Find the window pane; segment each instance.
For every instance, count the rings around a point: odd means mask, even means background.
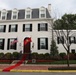
[[[46,49],[46,43],[44,42],[46,42],[45,39],[46,38],[41,38],[40,41],[40,49]]]
[[[25,16],[27,17],[25,18],[30,18],[30,14],[29,14]]]
[[[0,49],[3,49],[4,45],[3,43],[3,39],[0,39]]]
[[[4,25],[2,26],[0,26],[0,32],[4,32]]]
[[[11,32],[15,32],[16,26],[17,25],[11,25]]]
[[[45,23],[41,23],[43,24],[40,24],[40,31],[46,31],[46,28]]]
[[[25,25],[25,31],[30,31],[30,24],[26,24],[28,25]]]
[[[45,14],[41,14],[41,17],[45,17]]]

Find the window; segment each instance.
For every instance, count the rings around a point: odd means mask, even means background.
[[[48,31],[48,24],[46,23],[42,23],[38,24],[38,31]]]
[[[25,11],[25,18],[27,19],[31,19],[31,18],[32,14],[31,16],[32,11],[31,8],[28,7]]]
[[[13,19],[17,19],[17,12],[15,12],[17,11],[13,12]]]
[[[0,32],[5,32],[6,30],[6,25],[0,25]]]
[[[45,10],[41,10],[41,15],[40,13],[42,19],[43,18],[45,17]]]
[[[18,42],[17,38],[10,38],[9,40],[8,38],[7,49],[7,50],[12,49],[16,50],[17,46],[17,42]]]
[[[0,49],[4,50],[4,45],[5,39],[0,39]]]
[[[6,18],[6,12],[2,12],[2,20],[5,20]]]
[[[61,37],[57,37],[57,43],[59,44],[63,43],[61,44],[64,44],[64,37],[62,35]]]
[[[39,11],[39,17],[41,18],[45,18],[46,16],[46,8],[45,7],[41,7]]]
[[[23,32],[26,31],[32,31],[32,24],[23,24]]]
[[[16,20],[18,17],[18,11],[15,7],[12,11],[12,17],[10,17],[14,20]]]
[[[71,49],[71,53],[75,53],[75,49]]]
[[[26,11],[26,18],[30,18],[31,16],[30,11]]]
[[[46,49],[47,51],[48,47],[48,38],[38,38],[38,50],[42,49]]]
[[[69,43],[71,44],[72,43],[76,44],[76,38],[74,36],[70,36],[69,39]]]
[[[17,24],[11,24],[13,25],[9,25],[9,32],[17,32],[18,26]]]

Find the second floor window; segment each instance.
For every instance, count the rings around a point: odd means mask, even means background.
[[[4,45],[5,39],[0,39],[0,49],[4,50]]]
[[[48,24],[46,23],[39,23],[38,26],[38,31],[48,31]]]
[[[0,25],[0,32],[5,32],[6,30],[6,25]]]
[[[26,31],[32,31],[32,24],[23,24],[23,32]]]
[[[17,24],[13,25],[14,24],[10,25],[9,26],[9,32],[17,32],[18,26]]]

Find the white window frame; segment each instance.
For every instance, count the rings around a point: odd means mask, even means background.
[[[41,7],[39,10],[39,18],[47,18],[46,17],[46,9],[45,7]],[[43,14],[45,15],[44,17],[43,17],[40,15]],[[44,11],[44,12],[43,13],[43,11]]]
[[[1,20],[6,20],[7,18],[7,13],[6,9],[3,9],[1,12]],[[5,18],[6,19],[2,19],[3,15]],[[5,14],[4,15],[4,13],[5,13]]]
[[[27,8],[25,11],[25,19],[32,19],[30,18],[32,18],[32,13],[31,15],[32,12],[31,8]],[[30,15],[30,17],[28,18],[27,17],[27,15]]]
[[[12,20],[15,20],[18,19],[18,10],[16,8],[14,10],[12,10]],[[14,15],[16,16],[16,18],[13,18]],[[14,13],[16,13],[14,14]]]

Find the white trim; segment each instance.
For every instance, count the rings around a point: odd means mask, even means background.
[[[1,12],[1,20],[6,20],[7,18],[7,13],[6,9],[3,9]],[[2,19],[3,13],[5,13],[5,19]]]
[[[32,12],[31,8],[27,7],[29,8],[25,9],[25,15],[25,19],[31,19],[32,17]],[[29,12],[30,18],[27,18],[26,15],[29,13],[27,13],[29,10],[30,14]]]
[[[46,18],[46,8],[45,7],[41,7],[39,10],[39,18]],[[41,13],[43,12],[40,11],[44,10],[45,17],[41,17]]]
[[[13,20],[17,20],[18,18],[18,12],[19,12],[15,7],[12,11],[11,17],[12,15],[11,19]],[[13,18],[14,12],[16,12],[16,19]]]

